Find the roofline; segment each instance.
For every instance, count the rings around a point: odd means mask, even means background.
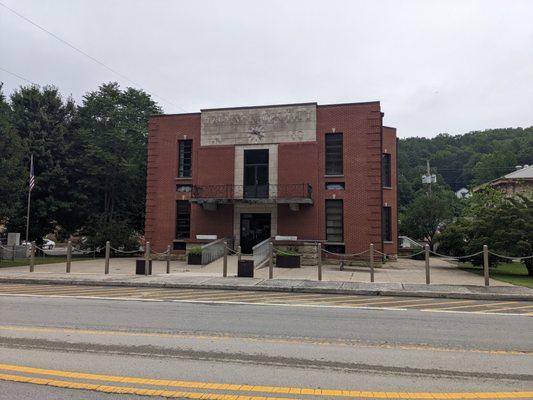
[[[176,116],[195,115],[200,114],[203,112],[216,111],[233,110],[248,109],[271,108],[277,107],[300,106],[308,106],[313,105],[317,107],[327,107],[348,106],[367,105],[376,104],[380,105],[380,101],[369,101],[367,102],[359,102],[341,103],[323,104],[319,104],[316,102],[290,103],[284,104],[277,104],[263,105],[249,106],[227,107],[202,109],[198,112],[183,113],[163,114],[154,114],[149,117],[151,118],[155,118]]]
[[[270,108],[278,107],[297,106],[306,106],[313,105],[318,106],[317,102],[306,102],[305,103],[301,103],[279,104],[264,105],[250,106],[229,107],[217,108],[203,109],[199,110],[202,112],[207,111],[217,111],[230,110],[247,109]]]

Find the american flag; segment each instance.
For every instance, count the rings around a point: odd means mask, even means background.
[[[31,156],[30,168],[29,187],[29,192],[30,190],[31,192],[35,185],[34,167],[33,164],[33,153]]]

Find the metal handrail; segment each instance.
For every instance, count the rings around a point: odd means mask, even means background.
[[[202,250],[202,265],[208,264],[224,256],[225,249],[227,244],[231,247],[233,247],[233,238],[222,238],[210,242],[205,244],[201,246]]]
[[[263,241],[255,245],[252,249],[254,265],[256,268],[258,267],[268,259],[270,254],[269,252],[270,248],[271,238],[268,238]]]

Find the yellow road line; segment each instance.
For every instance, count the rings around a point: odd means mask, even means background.
[[[448,310],[464,308],[468,308],[487,307],[506,304],[515,304],[518,302],[516,301],[507,301],[507,302],[487,303],[471,305],[454,306],[450,307],[444,307],[441,309],[445,310]]]
[[[482,310],[484,311],[491,312],[495,312],[503,310],[512,310],[528,308],[533,308],[533,305],[523,305],[525,306],[507,307],[503,307],[494,309],[486,310]]]
[[[440,301],[434,302],[430,302],[422,304],[421,304],[406,305],[402,307],[423,307],[436,305],[435,306],[454,304],[475,303],[475,300],[463,300],[465,301],[457,300],[449,300],[451,301],[438,302]]]
[[[396,398],[427,399],[443,398],[448,399],[472,399],[525,398],[533,396],[533,392],[463,392],[459,393],[449,392],[444,393],[416,392],[384,392],[322,389],[291,387],[263,386],[217,383],[193,381],[152,379],[76,372],[36,368],[6,364],[0,364],[0,370],[38,375],[105,382],[114,382],[152,386],[161,386],[225,391],[307,395],[318,396],[364,398]],[[104,391],[98,388],[105,388],[105,391],[122,389],[140,391],[135,393],[156,396],[198,398],[212,398],[204,397],[205,393],[192,392],[184,394],[177,394],[173,391],[172,395],[159,394],[162,391],[131,387],[120,387],[68,381],[58,381],[34,377],[29,377],[18,375],[0,374],[0,379],[15,381],[21,381],[38,384],[83,389]],[[219,399],[251,398],[248,396],[230,395],[214,393],[209,393]],[[265,399],[265,397],[252,397],[252,399]]]
[[[385,306],[388,307],[396,307],[393,305],[399,304],[398,308],[399,307],[402,307],[402,304],[405,303],[422,302],[428,300],[424,298],[419,298],[417,299],[396,300],[394,299],[390,300],[376,301],[358,303],[359,306],[370,306],[388,304],[393,304],[390,306]],[[340,304],[354,304],[351,302],[345,301],[347,302],[340,303],[339,301]],[[338,302],[335,303],[336,305]]]

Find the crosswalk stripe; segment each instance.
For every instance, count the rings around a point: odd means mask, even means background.
[[[438,306],[452,304],[454,304],[475,303],[475,300],[463,300],[465,301],[458,300],[454,300],[441,302],[437,300],[438,301],[419,304],[415,304],[405,305],[402,307],[410,308],[423,307],[434,306]]]
[[[448,307],[446,306],[441,309],[445,310],[448,310],[464,308],[490,307],[491,306],[507,304],[515,304],[518,302],[516,301],[506,301],[508,302],[487,303],[468,305],[456,306]]]
[[[533,305],[523,305],[525,306],[520,306],[504,307],[493,309],[485,310],[483,311],[490,312],[495,312],[505,310],[514,310],[528,308],[533,308]]]

